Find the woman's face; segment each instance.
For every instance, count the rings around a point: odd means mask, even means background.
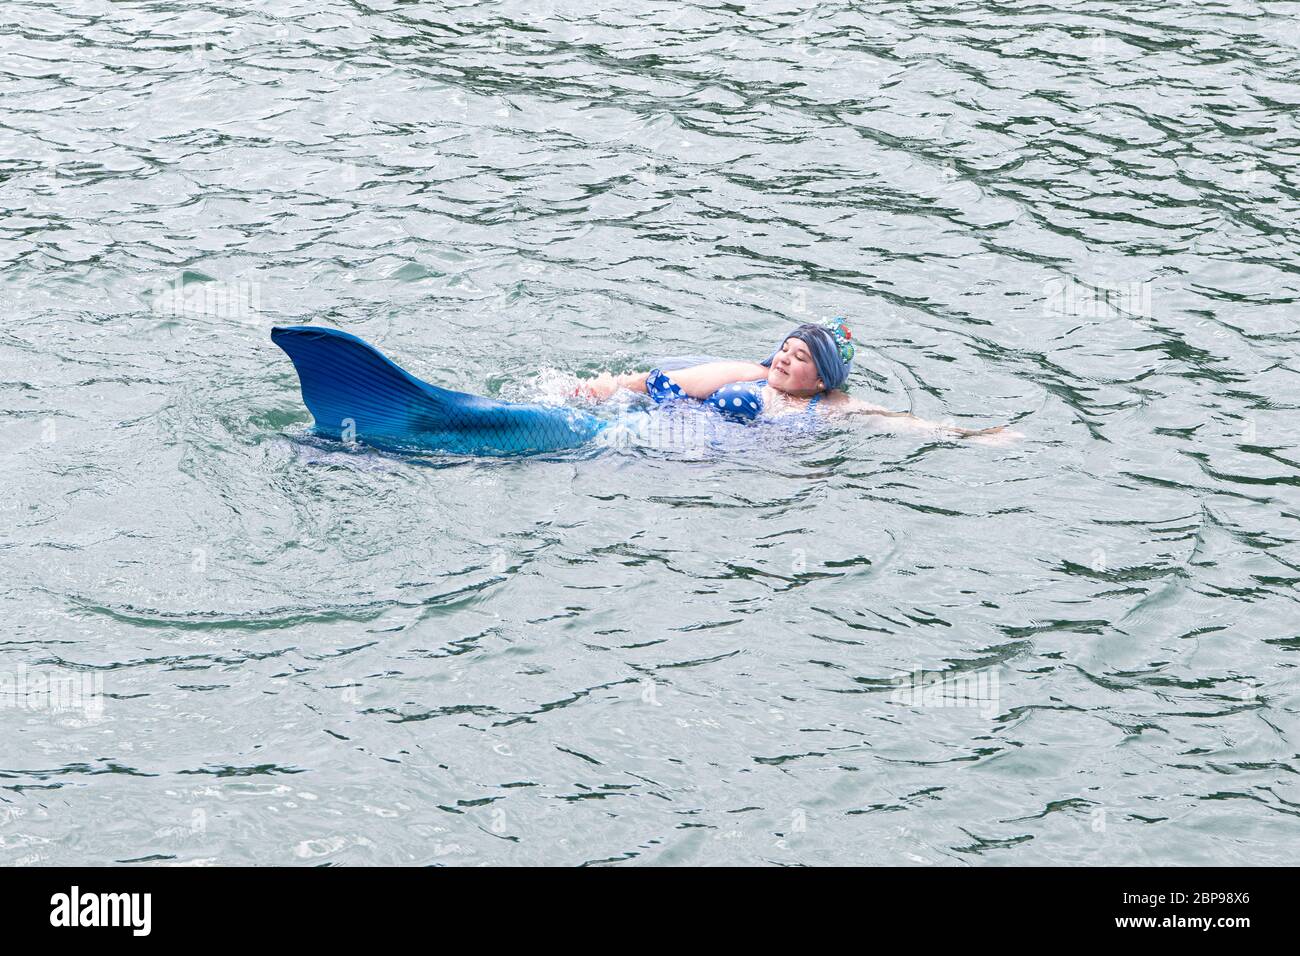
[[[768,381],[771,386],[787,393],[797,395],[813,395],[823,390],[823,385],[812,357],[810,347],[799,338],[791,337],[785,340],[771,363]]]

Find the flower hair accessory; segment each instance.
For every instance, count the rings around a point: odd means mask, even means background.
[[[855,354],[855,347],[852,341],[852,334],[843,318],[837,318],[825,326],[826,330],[831,335],[835,342],[842,360],[847,363],[852,362]]]

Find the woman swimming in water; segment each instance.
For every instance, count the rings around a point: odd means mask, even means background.
[[[308,325],[272,328],[272,340],[286,352],[297,371],[303,400],[312,415],[317,436],[392,450],[495,456],[534,454],[580,447],[608,435],[610,441],[626,432],[622,424],[563,405],[519,403],[459,392],[424,382],[402,369],[366,341],[340,330]],[[1018,435],[1000,428],[973,430],[937,425],[851,399],[841,388],[850,371],[854,350],[848,328],[841,323],[829,328],[805,324],[793,330],[765,362],[708,362],[681,369],[620,376],[603,375],[576,390],[601,401],[621,388],[645,393],[658,403],[697,399],[730,418],[742,420],[785,415],[813,418],[824,414],[859,413],[877,415],[912,428],[942,429],[963,438],[991,436],[998,442]]]
[[[1004,426],[974,430],[924,421],[908,413],[890,411],[855,399],[841,389],[851,370],[855,349],[850,331],[842,319],[827,326],[804,323],[789,333],[770,357],[763,362],[723,361],[706,363],[666,373],[659,369],[616,376],[606,373],[577,387],[574,394],[602,402],[621,388],[648,394],[656,403],[688,399],[700,400],[733,420],[751,420],[761,416],[866,414],[886,417],[913,428],[948,431],[962,438],[1004,434]]]

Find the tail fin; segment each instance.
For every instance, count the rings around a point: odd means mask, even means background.
[[[410,375],[365,341],[346,332],[313,326],[273,327],[271,339],[287,353],[298,372],[303,400],[314,417],[318,434],[337,439],[348,435],[373,446],[402,450],[413,449],[461,454],[504,455],[543,452],[575,447],[589,441],[606,423],[573,409],[508,403],[432,386]]]

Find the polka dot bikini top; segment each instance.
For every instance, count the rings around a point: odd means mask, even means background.
[[[704,403],[730,419],[741,421],[752,421],[761,415],[763,408],[763,391],[767,380],[755,381],[731,383],[723,386],[707,398]],[[656,368],[646,376],[646,393],[657,403],[679,400],[688,397],[679,385],[666,374]],[[821,397],[820,393],[810,399],[806,411],[811,415]]]

